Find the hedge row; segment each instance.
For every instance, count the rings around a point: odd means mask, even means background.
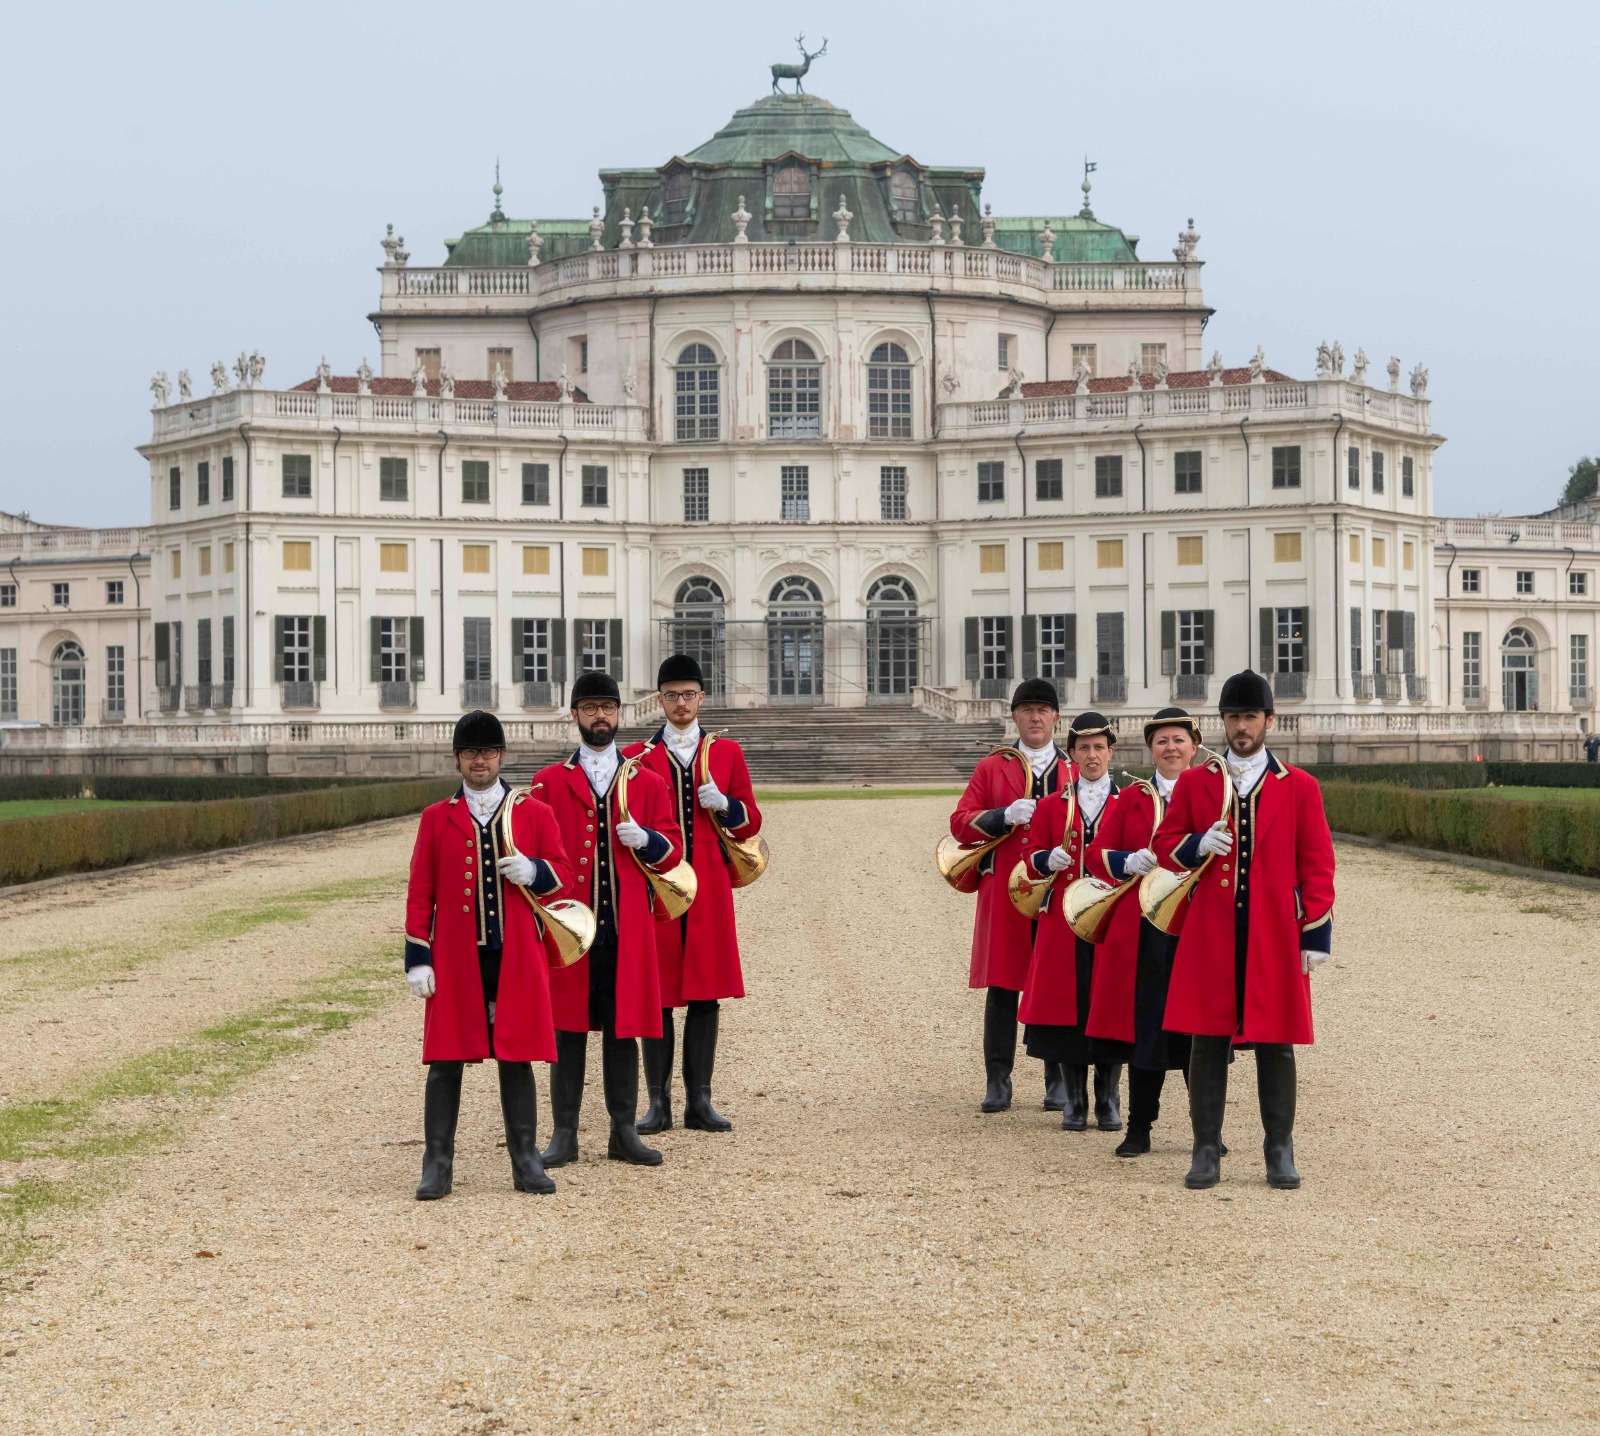
[[[1487,771],[1490,765],[1482,763],[1446,762],[1390,763],[1388,764],[1303,764],[1321,782],[1343,782],[1359,784],[1386,784],[1421,789],[1448,789],[1481,788],[1489,781]]]
[[[413,813],[450,792],[455,785],[446,779],[434,778],[175,804],[132,811],[125,809],[85,809],[54,816],[11,819],[0,826],[0,884],[25,882],[69,872],[115,867],[144,860],[235,846]]]
[[[1487,782],[1505,786],[1562,787],[1583,788],[1600,787],[1600,763],[1574,762],[1490,762],[1476,765],[1487,770]]]
[[[276,777],[253,775],[82,775],[25,775],[0,777],[0,801],[76,797],[85,792],[100,799],[117,800],[190,802],[256,796],[348,786],[372,786],[373,778]]]
[[[1337,831],[1521,865],[1600,877],[1600,805],[1570,802],[1535,803],[1497,798],[1492,792],[1471,793],[1431,791],[1388,784],[1329,781],[1321,785],[1330,826]]]

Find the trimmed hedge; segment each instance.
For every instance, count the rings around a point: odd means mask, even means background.
[[[0,801],[77,797],[84,793],[107,800],[173,802],[207,801],[351,786],[369,786],[378,781],[372,778],[278,777],[254,775],[29,775],[0,777]]]
[[[1491,764],[1465,762],[1377,763],[1373,764],[1301,764],[1321,782],[1344,782],[1362,784],[1383,784],[1420,789],[1449,789],[1480,788],[1490,781],[1487,771]],[[1527,766],[1558,766],[1554,765],[1522,765]]]
[[[454,790],[454,781],[434,778],[185,803],[130,811],[125,809],[82,810],[49,817],[17,818],[0,824],[0,884],[26,882],[70,872],[109,868],[149,859],[236,846],[419,812],[421,808]]]
[[[30,775],[26,776],[0,776],[0,801],[38,800],[78,798],[93,782],[88,775]]]
[[[1488,783],[1509,786],[1590,788],[1600,786],[1600,763],[1574,762],[1490,762],[1476,766],[1486,769]]]
[[[1600,877],[1600,805],[1570,802],[1538,803],[1498,799],[1492,792],[1439,792],[1387,784],[1328,781],[1321,785],[1330,826],[1337,831],[1521,865]]]

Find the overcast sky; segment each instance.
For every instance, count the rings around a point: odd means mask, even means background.
[[[1113,5],[814,0],[786,12],[745,3],[477,6],[212,3],[25,7],[9,14],[0,154],[0,405],[0,508],[84,524],[148,521],[146,471],[133,446],[149,436],[149,375],[188,367],[201,394],[212,359],[261,349],[272,387],[308,378],[322,353],[344,374],[378,349],[370,324],[384,223],[395,222],[418,265],[442,262],[442,240],[486,219],[497,153],[510,215],[582,216],[599,200],[598,168],[659,163],[698,144],[769,87],[768,64],[793,58],[795,30],[831,44],[806,81],[888,144],[929,164],[982,164],[997,213],[1075,212],[1084,152],[1099,162],[1093,203],[1099,217],[1140,235],[1145,256],[1166,259],[1187,216],[1195,216],[1213,317],[1205,343],[1239,365],[1260,342],[1272,366],[1306,376],[1322,338],[1368,350],[1378,382],[1388,355],[1428,365],[1440,451],[1435,495],[1440,513],[1523,512],[1553,503],[1573,459],[1600,448],[1594,344],[1600,331],[1600,193],[1595,76],[1600,6],[1548,3]]]

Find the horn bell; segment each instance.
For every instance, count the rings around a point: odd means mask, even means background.
[[[1014,866],[1009,876],[1007,887],[1008,896],[1014,908],[1023,916],[1032,920],[1037,918],[1053,886],[1057,875],[1053,873],[1044,878],[1035,878],[1028,869],[1026,860],[1019,860]]]
[[[1117,902],[1136,880],[1130,880],[1114,885],[1092,876],[1084,876],[1068,885],[1062,897],[1062,910],[1064,918],[1077,937],[1091,944],[1100,942],[1104,937],[1109,920]]]
[[[1202,867],[1178,873],[1158,866],[1141,878],[1139,889],[1139,901],[1143,917],[1160,931],[1170,935],[1176,930],[1180,916],[1201,874]]]

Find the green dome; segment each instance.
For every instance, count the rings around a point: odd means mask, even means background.
[[[815,95],[783,93],[765,96],[737,112],[715,136],[683,157],[692,164],[757,166],[792,151],[825,164],[875,165],[899,159],[903,153],[881,143],[854,121],[848,112]]]

